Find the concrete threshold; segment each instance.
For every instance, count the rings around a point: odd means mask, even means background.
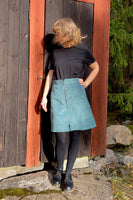
[[[0,180],[2,180],[6,178],[11,177],[18,175],[20,175],[32,172],[40,171],[44,169],[44,163],[40,162],[38,167],[27,168],[26,166],[14,166],[2,168],[0,168]],[[73,169],[82,168],[88,167],[88,157],[79,157],[81,158],[77,158],[74,165]],[[67,163],[67,160],[65,160],[64,163],[64,168],[63,166],[64,171],[65,171]],[[57,164],[53,162],[54,163],[51,163],[54,168],[56,168]]]

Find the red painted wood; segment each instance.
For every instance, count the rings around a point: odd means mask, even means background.
[[[87,3],[91,3],[94,4],[95,2],[95,0],[75,0],[78,1]]]
[[[99,74],[92,84],[92,109],[96,120],[97,126],[95,129],[92,129],[91,146],[91,155],[106,155],[106,133],[107,111],[107,105],[108,71],[109,49],[109,38],[110,4],[110,0],[101,0],[103,1],[95,0],[82,0],[82,2],[90,3],[94,3],[94,25],[93,48],[93,53],[96,59],[100,65],[100,70]],[[41,120],[41,116],[37,112],[38,105],[38,101],[41,97],[41,91],[42,83],[41,79],[37,80],[37,76],[43,76],[43,61],[44,49],[42,45],[42,41],[44,37],[44,20],[45,4],[45,0],[31,0],[30,3],[30,45],[29,82],[29,91],[28,112],[28,116],[27,133],[28,131],[27,140],[27,154],[26,163],[27,167],[31,167],[39,165],[40,146],[41,126],[40,127]]]
[[[96,128],[92,129],[91,146],[91,154],[92,156],[97,155],[105,155],[106,153],[106,133],[107,113],[107,103],[108,83],[108,73],[109,53],[109,38],[110,18],[110,0],[106,0],[98,1],[100,0],[95,0],[94,9],[94,25],[93,46],[93,53],[100,66],[100,70],[98,75],[94,81],[92,85],[92,109],[96,120],[97,126]]]
[[[39,111],[39,106],[41,95],[42,81],[41,79],[37,80],[37,77],[43,77],[43,62],[44,52],[43,41],[42,43],[44,36],[44,16],[45,0],[30,0],[30,43],[29,64],[29,87],[28,108],[28,114],[27,135],[27,149],[26,166],[29,167],[39,166],[40,151],[41,121],[41,114]]]

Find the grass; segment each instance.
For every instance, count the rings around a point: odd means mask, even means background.
[[[29,195],[39,194],[37,193],[33,192],[32,188],[28,190],[29,189],[17,188],[10,188],[6,189],[0,190],[0,199],[2,199],[6,197],[7,196],[15,196],[20,197],[20,199],[24,198],[25,196]],[[45,194],[56,193],[60,193],[63,191],[59,190],[45,190],[47,191],[43,191],[39,193],[40,194]]]
[[[112,184],[113,192],[114,200],[133,200],[133,178],[126,178],[114,177],[116,178],[112,178],[111,182]]]
[[[111,177],[110,181],[112,185],[113,193],[114,200],[133,200],[133,166],[128,164],[123,166],[112,165],[108,165],[104,171],[104,175],[107,177]]]
[[[13,189],[9,188],[8,189],[0,190],[0,199],[2,199],[7,196],[13,196],[22,197],[20,196],[24,197],[26,197],[24,196],[31,194],[29,195],[33,194],[33,192],[29,190],[25,189],[17,188],[11,188]]]

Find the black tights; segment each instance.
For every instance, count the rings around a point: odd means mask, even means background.
[[[71,174],[72,169],[77,156],[79,150],[80,140],[80,131],[73,131],[71,132],[60,132],[56,133],[56,149],[57,165],[57,170],[63,170],[63,164],[66,152],[67,142],[68,144],[69,134],[70,136],[70,141],[68,149],[68,153],[67,162],[66,172],[67,174]]]

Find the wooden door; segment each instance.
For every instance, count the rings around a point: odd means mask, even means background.
[[[60,18],[64,17],[68,17],[72,18],[81,30],[81,34],[84,36],[87,35],[87,38],[83,40],[83,44],[87,45],[92,51],[93,24],[93,4],[92,4],[81,2],[70,0],[56,0],[52,1],[46,0],[45,11],[46,9],[45,16],[45,45],[47,42],[48,34],[52,33],[52,27],[55,21]],[[53,147],[55,143],[55,139],[54,135],[50,131],[50,116],[49,112],[45,114],[43,111],[42,116],[42,139],[43,147],[41,151],[41,159],[42,161],[46,160],[46,158],[53,161],[54,159]],[[87,131],[82,131],[81,138],[80,150],[78,156],[80,157],[85,156],[89,156],[90,148],[91,131],[89,130]],[[46,70],[49,52],[45,49],[44,66]],[[91,87],[92,86],[88,87],[86,91],[87,93],[88,99],[91,104]],[[85,76],[86,78],[88,74],[89,74],[90,70],[86,65]],[[51,141],[52,140],[53,145],[52,147]],[[47,45],[44,46],[47,47]]]
[[[28,59],[29,53],[28,49],[29,41],[29,22],[28,18],[29,6],[29,0],[1,0],[0,3],[0,167],[5,167],[15,165],[20,165],[25,164],[26,152],[27,123],[27,114],[28,92]]]
[[[51,28],[53,24],[58,18],[65,17],[72,17],[81,28],[83,34],[85,29],[85,35],[87,29],[88,39],[84,42],[93,50],[93,54],[100,66],[100,70],[98,75],[96,79],[92,82],[91,103],[93,112],[96,120],[97,127],[91,130],[91,142],[90,155],[94,156],[97,155],[106,155],[106,133],[107,111],[108,76],[109,48],[109,35],[110,13],[110,0],[60,0],[30,0],[30,52],[29,85],[28,117],[27,132],[28,130],[27,143],[27,150],[26,163],[27,167],[39,166],[40,152],[40,148],[41,128],[43,129],[42,131],[43,141],[45,141],[44,146],[44,150],[49,151],[45,153],[46,157],[44,155],[41,150],[41,160],[45,160],[49,158],[52,160],[53,156],[53,153],[48,153],[53,151],[53,146],[48,142],[51,140],[51,136],[49,122],[49,115],[44,114],[42,123],[45,124],[41,127],[40,125],[41,121],[41,113],[38,113],[36,109],[36,104],[38,108],[38,101],[41,97],[42,87],[43,66],[45,61],[45,67],[46,63],[48,54],[43,48],[47,46],[46,39],[44,43],[44,29],[46,34],[51,32]],[[79,155],[80,156],[89,154],[90,138],[88,132],[83,134],[84,137],[81,140],[81,147]],[[87,90],[88,97],[90,97],[89,93]],[[93,43],[92,40],[92,33],[93,35]],[[89,21],[91,17],[92,21]],[[45,55],[45,60],[43,56],[43,55]],[[91,16],[90,18],[87,16]],[[93,19],[94,14],[94,21]]]

